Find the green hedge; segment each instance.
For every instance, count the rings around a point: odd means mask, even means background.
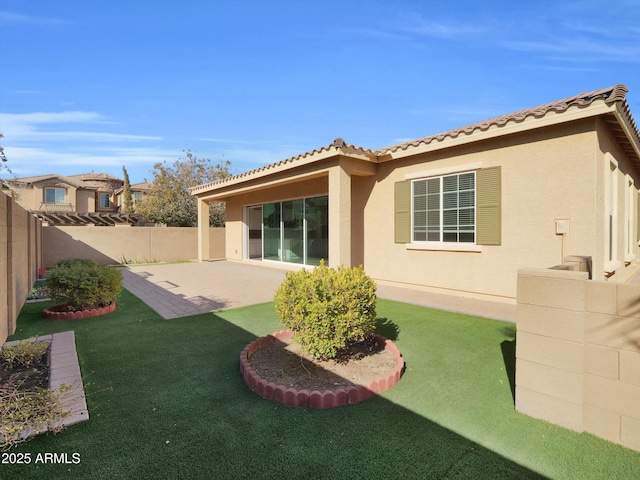
[[[376,286],[374,281],[366,275],[361,267],[354,268],[340,267],[336,269],[326,267],[323,263],[312,270],[303,270],[288,273],[285,280],[278,289],[275,296],[275,307],[281,321],[289,328],[295,332],[295,337],[305,351],[318,358],[334,358],[351,344],[362,340],[374,332],[376,316]]]
[[[89,309],[108,305],[117,298],[122,289],[122,275],[118,269],[108,266],[102,266],[91,260],[74,258],[61,260],[52,267],[47,273],[45,283],[51,299],[65,306],[70,311]]]

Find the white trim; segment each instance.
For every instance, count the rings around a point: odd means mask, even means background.
[[[439,251],[473,252],[478,253],[482,253],[482,246],[474,243],[454,243],[450,242],[446,243],[434,242],[415,242],[411,243],[405,244],[407,250]]]
[[[411,180],[424,178],[441,176],[449,174],[460,173],[465,173],[483,168],[483,162],[474,162],[461,165],[428,170],[415,173],[404,174],[404,180]]]
[[[621,262],[616,260],[617,261],[613,261],[605,262],[604,269],[605,273],[614,273],[617,269],[621,267]]]

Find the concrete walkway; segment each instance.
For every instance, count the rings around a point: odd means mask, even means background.
[[[223,260],[203,263],[164,264],[128,267],[122,270],[125,288],[135,295],[166,319],[176,318],[272,301],[276,290],[285,277],[287,269],[261,265],[257,263],[242,263]],[[383,282],[378,284],[377,294],[381,298],[461,313],[515,322],[516,305],[427,292],[423,290],[387,285]]]

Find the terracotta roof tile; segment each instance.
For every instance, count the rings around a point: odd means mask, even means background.
[[[503,126],[510,122],[521,122],[530,117],[540,118],[551,112],[561,113],[573,106],[585,107],[590,105],[596,100],[602,99],[608,104],[624,100],[628,90],[626,86],[620,84],[611,87],[577,95],[535,107],[522,110],[451,130],[445,132],[375,150],[377,154],[382,155],[395,152],[399,150],[405,150],[410,147],[416,147],[422,144],[428,144],[434,141],[443,141],[446,137],[455,138],[461,135],[470,135],[477,130],[485,131],[494,126]]]
[[[356,146],[347,144],[342,138],[337,138],[331,144],[291,157],[236,175],[202,185],[191,187],[190,191],[193,194],[199,191],[205,190],[211,187],[221,185],[240,178],[252,176],[257,173],[263,172],[307,158],[311,156],[334,150],[337,152],[340,149],[352,151],[375,156],[375,152],[371,150]]]

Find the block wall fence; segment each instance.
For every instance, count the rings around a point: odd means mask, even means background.
[[[7,337],[15,332],[17,317],[35,280],[42,261],[42,225],[40,221],[16,203],[13,198],[0,192],[0,345],[5,341]]]
[[[198,246],[197,227],[140,227],[118,226],[105,227],[95,226],[44,226],[43,231],[44,246],[43,251],[43,265],[48,268],[61,259],[72,257],[89,258],[101,264],[118,264],[123,260],[140,263],[148,261],[164,262],[182,260],[193,260],[198,258],[197,250]],[[225,259],[225,228],[210,228],[209,259]]]
[[[522,269],[518,271],[517,303],[516,372],[516,410],[577,431],[585,431],[640,452],[640,285],[589,280],[589,273],[551,269]]]

